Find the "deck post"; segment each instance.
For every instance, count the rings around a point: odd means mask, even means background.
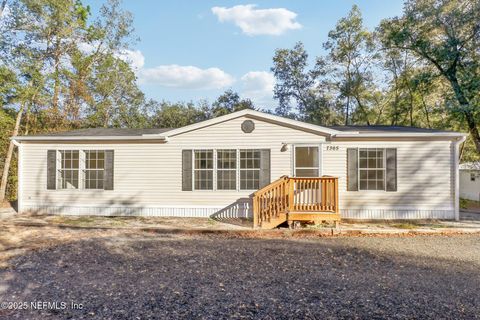
[[[295,198],[294,193],[294,189],[295,183],[293,179],[289,179],[288,182],[288,190],[289,188],[288,194],[289,200],[289,204],[288,208],[290,212],[293,212],[294,210],[294,200]]]
[[[338,178],[335,178],[334,180],[334,184],[335,202],[335,213],[338,214],[339,214],[339,199],[338,184]]]
[[[255,194],[254,193],[252,201],[253,205],[253,228],[257,228],[259,224],[259,215],[258,200]]]

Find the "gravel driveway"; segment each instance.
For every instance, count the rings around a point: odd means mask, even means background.
[[[176,236],[138,235],[85,240],[40,250],[15,258],[10,269],[0,270],[0,302],[64,302],[68,306],[53,311],[52,306],[40,310],[2,310],[0,314],[9,319],[106,319],[143,319],[147,318],[192,319],[198,318],[313,319],[363,318],[374,319],[389,318],[474,319],[480,317],[480,236],[388,238],[336,238],[312,240],[268,240],[226,239],[211,237],[184,238]],[[71,302],[82,305],[82,309],[72,309]]]

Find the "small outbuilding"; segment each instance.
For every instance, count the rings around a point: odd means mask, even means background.
[[[480,162],[471,162],[467,163],[460,164],[460,197],[466,199],[471,200],[480,201]]]

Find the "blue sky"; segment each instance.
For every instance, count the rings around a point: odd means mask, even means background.
[[[373,29],[381,19],[401,15],[403,0],[371,0],[355,1],[347,0],[325,1],[309,1],[305,0],[289,1],[184,1],[124,0],[123,7],[134,14],[135,35],[141,39],[129,52],[129,59],[136,68],[140,86],[149,99],[176,101],[197,101],[201,99],[212,101],[220,94],[230,88],[249,98],[262,107],[273,108],[275,104],[271,92],[274,80],[270,72],[274,51],[278,48],[291,48],[298,40],[303,42],[312,60],[317,55],[323,54],[322,43],[326,41],[329,30],[333,29],[338,19],[347,15],[353,4],[357,4],[361,9],[366,27]],[[86,1],[93,8],[96,12],[103,1]]]

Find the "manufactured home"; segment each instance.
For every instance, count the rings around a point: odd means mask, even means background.
[[[313,221],[348,219],[459,219],[459,184],[458,155],[459,145],[466,137],[461,133],[406,127],[376,126],[349,126],[329,127],[314,125],[251,110],[237,112],[177,129],[84,129],[58,133],[12,137],[19,150],[18,208],[20,212],[29,211],[50,214],[81,215],[121,215],[207,217],[253,217],[255,227],[267,228],[298,220]]]

